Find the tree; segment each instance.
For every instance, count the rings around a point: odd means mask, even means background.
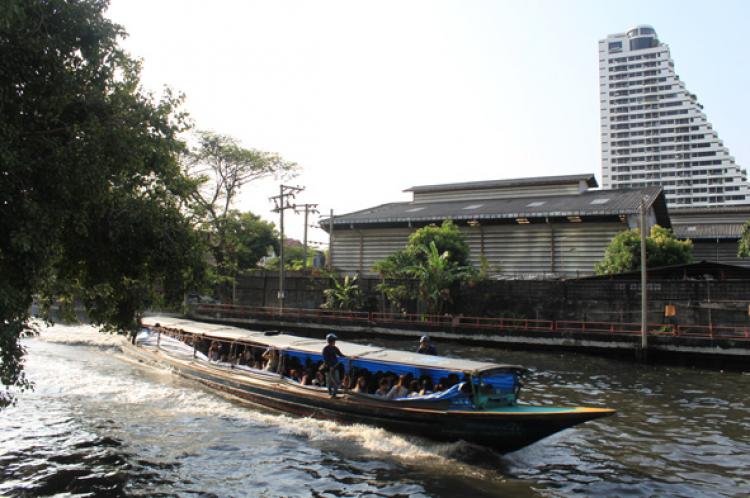
[[[303,246],[295,245],[289,245],[285,244],[284,248],[285,258],[285,268],[289,270],[294,270],[298,271],[305,269],[305,250]],[[267,260],[263,267],[268,270],[279,270],[280,257],[276,256]],[[308,258],[309,260],[312,256],[308,250]]]
[[[262,220],[259,216],[249,212],[243,213],[233,210],[227,214],[226,227],[228,245],[227,258],[231,260],[231,264],[239,271],[247,270],[256,268],[261,258],[268,255],[270,249],[278,250],[278,236],[273,223]]]
[[[202,277],[203,261],[198,238],[180,210],[192,186],[176,159],[185,146],[177,137],[185,128],[185,116],[178,110],[182,99],[167,91],[159,101],[139,89],[139,64],[118,47],[124,29],[104,18],[107,0],[7,0],[0,11],[0,234],[0,380],[5,388],[0,393],[0,406],[13,402],[15,390],[31,387],[22,372],[24,350],[18,339],[28,322],[30,306],[35,295],[48,303],[60,295],[80,298],[94,322],[114,331],[135,331],[141,311],[158,300],[175,304],[187,287]]]
[[[346,275],[342,281],[332,277],[333,287],[323,290],[326,300],[320,307],[324,309],[353,310],[361,309],[364,302],[362,291],[357,282],[358,277]]]
[[[410,237],[405,248],[376,263],[373,269],[380,274],[382,281],[377,287],[389,301],[404,310],[408,301],[420,298],[430,313],[439,313],[447,303],[452,301],[450,290],[453,285],[461,281],[474,277],[476,273],[470,265],[469,256],[469,248],[457,226],[450,220],[445,220],[441,226],[431,225],[416,230]],[[409,280],[417,279],[417,288],[412,287]]]
[[[278,154],[243,148],[234,138],[205,131],[197,132],[197,145],[184,156],[184,162],[190,175],[199,185],[191,193],[192,206],[197,223],[207,235],[208,245],[216,265],[217,278],[221,283],[233,279],[237,269],[232,258],[233,246],[232,231],[235,226],[230,212],[237,196],[245,185],[258,180],[272,176],[288,178],[297,174],[297,165],[281,158]]]
[[[655,224],[646,240],[647,267],[656,267],[690,263],[692,259],[692,241],[675,239],[672,231]],[[621,232],[614,237],[606,249],[604,259],[595,265],[595,273],[600,274],[612,274],[636,270],[640,268],[640,229],[632,229]]]
[[[410,255],[418,260],[423,260],[428,257],[430,244],[434,242],[439,254],[449,252],[449,259],[460,266],[470,266],[470,252],[469,247],[458,227],[452,220],[444,220],[440,226],[434,225],[429,225],[419,229],[410,235],[406,250]]]
[[[460,266],[456,261],[452,261],[449,251],[439,252],[436,245],[435,241],[430,241],[428,247],[421,247],[420,251],[424,257],[418,264],[407,268],[407,273],[418,281],[419,296],[425,304],[429,314],[437,314],[441,313],[445,304],[452,302],[451,287],[462,279],[473,275],[472,268],[465,266]]]
[[[742,233],[738,242],[738,248],[737,257],[750,257],[750,221],[747,221],[743,227]]]

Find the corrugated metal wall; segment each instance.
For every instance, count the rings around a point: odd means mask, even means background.
[[[482,231],[484,238],[484,252],[493,273],[510,274],[529,274],[550,273],[572,275],[593,273],[594,264],[602,259],[607,245],[618,232],[627,228],[625,223],[607,223],[534,224],[522,225],[502,225],[468,228],[463,230],[471,249],[473,263],[478,266],[480,262]]]
[[[733,240],[726,241],[726,240],[713,241],[703,240],[694,240],[693,260],[696,262],[704,260],[711,262],[715,262],[724,264],[737,265],[745,267],[750,267],[750,258],[737,258],[737,241]]]
[[[616,233],[628,227],[623,223],[585,223],[496,225],[461,228],[470,247],[472,263],[479,268],[482,244],[492,273],[515,275],[525,275],[551,273],[570,275],[592,274],[595,263],[602,259],[607,246]],[[407,228],[384,229],[338,230],[334,232],[334,267],[339,270],[349,272],[372,273],[372,267],[374,263],[405,247],[409,234],[414,230]]]
[[[333,264],[336,269],[347,272],[373,273],[372,268],[375,262],[381,260],[405,247],[409,236],[414,230],[407,228],[394,228],[390,229],[374,228],[375,229],[353,230],[338,229],[334,231],[333,244],[334,249]]]

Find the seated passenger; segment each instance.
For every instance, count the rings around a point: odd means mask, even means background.
[[[409,384],[409,388],[408,397],[415,397],[420,396],[420,389],[419,382],[416,380],[412,380]]]
[[[303,385],[311,385],[312,381],[314,377],[313,372],[311,368],[306,368],[302,375],[300,379],[300,383]]]
[[[325,387],[326,383],[325,380],[325,376],[322,371],[318,370],[315,375],[315,377],[312,381],[312,385],[313,385],[321,387]]]
[[[353,392],[365,394],[368,392],[367,387],[367,382],[365,377],[363,376],[358,376],[356,384],[354,388],[353,387]]]
[[[420,387],[419,394],[421,396],[427,395],[433,393],[431,382],[429,379],[423,379]]]
[[[380,380],[378,389],[376,390],[374,394],[378,396],[384,397],[388,397],[387,396],[390,390],[390,384],[387,378],[386,379],[385,377]]]
[[[386,396],[387,399],[391,399],[402,398],[407,396],[409,392],[407,385],[407,379],[406,375],[401,375],[397,384],[393,386]]]
[[[275,372],[277,370],[279,363],[279,353],[275,348],[269,347],[263,355],[263,359],[265,360],[264,370]]]

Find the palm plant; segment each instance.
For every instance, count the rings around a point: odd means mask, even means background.
[[[420,297],[426,305],[428,314],[438,314],[442,311],[445,304],[452,301],[450,290],[454,283],[470,275],[472,271],[471,267],[461,265],[451,260],[449,251],[439,252],[433,240],[428,246],[419,248],[424,257],[420,264],[413,265],[407,268],[407,273],[418,281],[418,288]]]
[[[325,301],[320,307],[324,309],[353,310],[361,309],[363,304],[363,296],[362,291],[357,282],[358,277],[356,275],[352,276],[346,275],[342,282],[334,277],[332,279],[333,283],[333,287],[324,290]]]

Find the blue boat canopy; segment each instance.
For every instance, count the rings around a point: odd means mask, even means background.
[[[522,372],[526,369],[517,365],[501,364],[420,354],[364,345],[343,341],[337,341],[337,346],[350,361],[352,366],[377,370],[385,367],[396,373],[402,370],[406,372],[422,371],[431,377],[445,375],[445,373],[461,373],[473,375],[480,375],[512,371]],[[250,331],[225,325],[205,323],[168,316],[150,316],[143,319],[144,326],[151,327],[157,325],[179,329],[187,333],[210,339],[275,348],[292,356],[308,357],[320,356],[326,341],[284,334],[268,335],[259,331]]]

